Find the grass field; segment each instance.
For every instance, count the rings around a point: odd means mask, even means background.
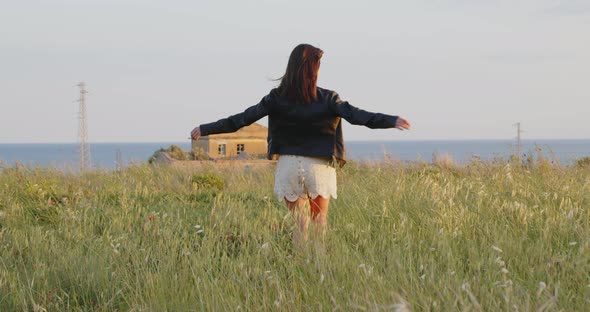
[[[301,249],[293,249],[291,241],[292,221],[284,205],[273,196],[273,167],[241,170],[206,168],[193,172],[143,166],[118,171],[99,171],[78,175],[49,170],[14,168],[0,169],[0,311],[115,310],[152,311],[234,310],[447,311],[458,310],[587,311],[590,304],[590,168],[541,166],[523,167],[505,163],[472,164],[457,168],[442,168],[430,165],[350,164],[339,172],[339,197],[331,203],[326,243],[311,241]]]

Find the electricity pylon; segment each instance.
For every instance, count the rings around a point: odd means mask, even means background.
[[[85,171],[91,167],[91,154],[89,145],[87,141],[88,139],[87,119],[85,95],[88,93],[85,88],[85,82],[81,82],[77,85],[80,89],[79,104],[79,119],[78,138],[80,158],[80,170]]]

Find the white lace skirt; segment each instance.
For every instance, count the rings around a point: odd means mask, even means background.
[[[275,174],[275,185],[274,189],[275,193],[280,200],[285,199],[292,202],[300,198],[315,198],[319,195],[325,198],[337,198],[337,193],[336,172],[329,159],[290,155],[280,155]]]

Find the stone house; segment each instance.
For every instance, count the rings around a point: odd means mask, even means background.
[[[198,141],[192,140],[192,148],[201,148],[213,159],[241,158],[245,159],[250,158],[265,158],[267,153],[267,145],[268,127],[254,123],[233,133],[216,134],[200,137]]]

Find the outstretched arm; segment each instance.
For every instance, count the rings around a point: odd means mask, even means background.
[[[200,126],[196,126],[191,132],[191,139],[196,140],[198,140],[201,135],[201,133]]]
[[[337,93],[334,92],[331,103],[333,109],[337,115],[343,118],[352,124],[365,126],[373,129],[386,128],[397,128],[401,130],[410,128],[410,125],[408,121],[398,116],[388,115],[386,114],[369,112],[358,108],[352,105],[346,101],[342,101]]]
[[[402,130],[409,130],[411,127],[410,123],[406,120],[403,118],[398,116],[398,117],[395,124],[395,128]]]
[[[224,118],[212,123],[202,124],[191,131],[191,139],[196,140],[202,135],[234,132],[245,126],[249,125],[260,119],[268,114],[268,107],[270,100],[270,95],[267,95],[257,104],[247,108],[244,112]]]

